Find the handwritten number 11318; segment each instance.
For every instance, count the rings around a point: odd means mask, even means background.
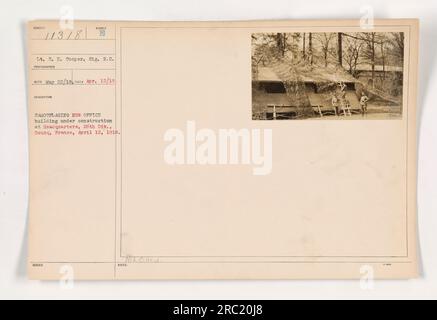
[[[48,32],[46,35],[45,40],[77,40],[81,39],[81,35],[83,34],[83,30],[81,29],[79,30],[66,31]]]

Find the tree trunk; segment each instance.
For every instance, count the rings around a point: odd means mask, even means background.
[[[313,62],[312,46],[312,33],[309,33],[309,38],[308,49],[310,57],[310,63],[312,66]]]
[[[375,51],[375,33],[372,33],[371,38],[371,59],[372,75],[371,73],[372,81],[372,88],[375,88]]]
[[[386,77],[385,62],[385,55],[384,48],[384,44],[382,41],[381,46],[381,51],[382,65],[383,71],[382,69],[383,75],[383,79],[384,81]]]
[[[404,55],[404,33],[402,32],[400,32],[400,44],[401,48],[400,53],[402,60],[403,63]]]
[[[342,52],[342,33],[338,33],[338,46],[337,50],[338,54],[338,62],[341,67],[342,65],[342,59],[343,61]]]
[[[279,33],[278,34],[277,32],[276,37],[277,48],[281,56],[284,56],[285,54],[285,40],[286,42],[285,34]]]

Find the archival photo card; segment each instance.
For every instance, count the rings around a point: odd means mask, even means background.
[[[364,29],[358,20],[333,20],[194,22],[75,21],[74,30],[64,31],[56,21],[31,21],[28,26],[29,168],[29,242],[28,273],[30,279],[47,280],[63,279],[69,271],[79,280],[206,279],[361,279],[370,273],[374,279],[410,279],[418,276],[416,205],[416,116],[418,44],[418,20],[374,20],[373,29]],[[303,119],[316,121],[261,121]]]

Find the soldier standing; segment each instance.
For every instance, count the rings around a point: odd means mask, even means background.
[[[360,102],[361,110],[363,115],[366,114],[367,114],[367,103],[369,99],[367,95],[363,92],[362,93],[362,97],[361,95]]]

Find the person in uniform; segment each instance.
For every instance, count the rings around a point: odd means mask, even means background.
[[[336,95],[334,94],[336,93],[332,93],[332,95],[331,102],[335,112],[335,115],[338,115],[339,113],[339,101]]]
[[[364,91],[363,90],[360,100],[361,111],[363,115],[366,114],[367,114],[367,103],[369,99],[367,95],[366,95]]]

